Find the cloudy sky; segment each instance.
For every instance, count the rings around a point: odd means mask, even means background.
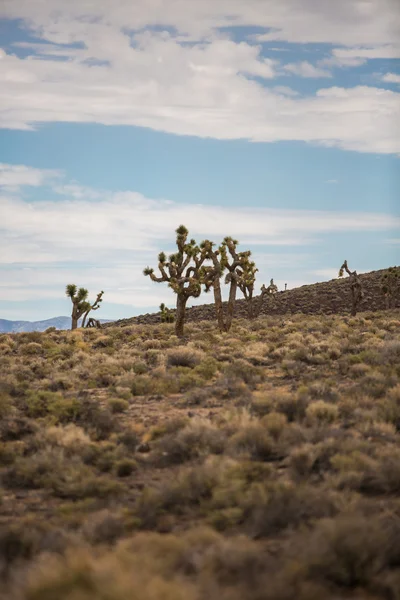
[[[155,310],[162,300],[172,306],[173,292],[142,277],[143,266],[155,266],[159,250],[172,250],[173,230],[182,222],[199,241],[207,236],[218,243],[226,234],[239,238],[242,249],[251,249],[260,271],[256,287],[273,277],[281,288],[334,278],[344,258],[361,273],[400,262],[400,10],[397,0],[149,0],[1,0],[0,13],[0,318],[34,320],[70,313],[63,291],[68,282],[88,287],[93,298],[100,289],[105,290],[102,318],[125,317]]]

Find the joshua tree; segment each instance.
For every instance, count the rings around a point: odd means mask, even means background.
[[[256,267],[255,262],[249,260],[250,256],[250,250],[248,253],[242,253],[247,255],[240,266],[237,270],[239,276],[238,285],[243,295],[246,300],[248,307],[248,315],[249,319],[254,318],[253,295],[256,276],[255,274],[259,271]]]
[[[343,277],[345,270],[349,276],[350,285],[351,289],[352,302],[351,315],[355,316],[364,294],[363,293],[362,286],[356,271],[351,272],[348,266],[346,259],[339,270],[339,277]]]
[[[165,322],[172,323],[174,320],[174,316],[170,309],[166,307],[165,303],[161,303],[159,309],[160,307],[161,317],[161,322]]]
[[[264,283],[261,288],[261,296],[263,297],[267,296],[271,296],[277,293],[278,292],[278,288],[273,279],[270,280],[270,284],[267,288]]]
[[[219,248],[214,250],[214,243],[206,239],[201,245],[201,249],[203,256],[211,261],[211,265],[206,265],[201,268],[200,274],[202,283],[204,283],[206,291],[213,289],[218,325],[221,332],[228,332],[231,328],[234,312],[234,307],[236,298],[237,288],[241,289],[245,296],[251,304],[255,278],[255,264],[248,260],[251,254],[250,251],[242,252],[237,252],[238,241],[230,237],[225,237]],[[224,272],[226,272],[225,283],[230,284],[226,315],[224,315],[220,280]]]
[[[72,301],[71,329],[73,330],[77,328],[79,319],[83,316],[82,326],[84,326],[87,317],[91,310],[98,310],[102,301],[102,296],[104,292],[102,290],[97,296],[96,301],[92,304],[87,300],[88,296],[88,290],[84,288],[79,288],[78,290],[75,284],[70,284],[66,286],[66,294]]]
[[[183,337],[186,307],[187,302],[190,297],[199,297],[201,292],[201,287],[200,270],[205,258],[204,254],[192,238],[188,243],[188,230],[183,224],[176,229],[177,238],[176,236],[177,252],[167,257],[165,253],[161,252],[158,257],[159,262],[158,267],[161,275],[157,277],[154,273],[154,269],[146,267],[143,272],[145,276],[149,276],[154,282],[167,282],[169,286],[177,295],[177,303],[175,327],[175,332],[178,337]]]
[[[266,298],[271,298],[278,292],[278,288],[273,279],[271,279],[270,282],[269,286],[267,288],[264,283],[260,289],[261,289],[261,293],[258,301],[257,310],[258,315],[261,311],[263,303]]]
[[[390,309],[394,307],[395,299],[396,295],[399,291],[400,273],[400,267],[391,267],[383,274],[381,282],[381,290],[385,297],[386,308]]]

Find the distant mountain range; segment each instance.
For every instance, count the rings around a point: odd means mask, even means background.
[[[56,329],[63,330],[70,329],[71,325],[71,317],[60,316],[49,319],[40,321],[15,321],[0,319],[0,333],[14,333],[21,332],[44,331],[50,327],[55,327]],[[99,319],[101,323],[105,323],[110,322],[110,320]]]

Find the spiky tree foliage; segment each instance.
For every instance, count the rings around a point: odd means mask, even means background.
[[[66,287],[66,295],[72,300],[71,329],[73,330],[77,328],[79,319],[84,316],[82,327],[88,315],[91,310],[96,310],[99,308],[102,301],[102,296],[104,292],[102,290],[97,296],[96,300],[92,305],[88,300],[88,290],[84,288],[79,288],[79,290],[75,284],[68,284]]]
[[[343,277],[345,272],[349,275],[349,279],[351,291],[352,304],[351,308],[351,312],[352,316],[356,316],[358,308],[362,300],[364,294],[363,293],[362,286],[356,271],[350,271],[346,259],[340,268],[338,277]]]
[[[205,258],[210,260],[211,264],[203,266],[201,270],[201,279],[205,286],[206,292],[213,288],[216,311],[218,325],[221,332],[226,332],[230,330],[232,323],[234,312],[235,301],[238,287],[243,290],[246,290],[247,298],[252,299],[252,288],[254,289],[255,264],[250,261],[250,251],[242,252],[237,252],[238,241],[230,237],[226,237],[218,249],[214,249],[214,243],[209,240],[205,240],[201,245],[201,250]],[[230,285],[226,314],[224,314],[222,299],[221,285],[220,280],[225,272],[225,283]]]
[[[167,308],[165,304],[161,303],[159,308],[161,313],[160,318],[161,318],[161,322],[165,322],[170,323],[174,322],[174,315],[169,308]]]
[[[399,294],[400,286],[400,267],[390,267],[383,275],[381,281],[381,291],[384,295],[385,299],[386,308],[390,309],[390,308],[394,307],[396,298]]]
[[[165,253],[161,252],[158,257],[158,268],[160,272],[160,276],[156,276],[152,268],[146,267],[143,272],[145,276],[149,276],[154,282],[167,282],[169,286],[177,295],[177,302],[175,326],[175,332],[178,337],[183,337],[186,308],[187,301],[191,297],[198,298],[201,293],[201,287],[200,270],[205,258],[204,254],[193,239],[188,241],[188,230],[183,224],[176,229],[176,239],[177,251],[169,256],[168,259]]]

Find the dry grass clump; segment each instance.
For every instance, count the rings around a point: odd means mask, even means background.
[[[193,368],[200,364],[203,355],[199,351],[192,348],[186,347],[179,347],[172,349],[168,350],[166,354],[166,363],[168,367],[184,367]]]
[[[399,312],[395,310],[348,317],[295,315],[235,321],[229,335],[216,333],[213,323],[188,323],[186,344],[174,336],[171,324],[28,334],[0,335],[0,555],[0,600],[126,600],[130,599],[244,600],[397,599],[400,586],[400,453],[400,347]]]

